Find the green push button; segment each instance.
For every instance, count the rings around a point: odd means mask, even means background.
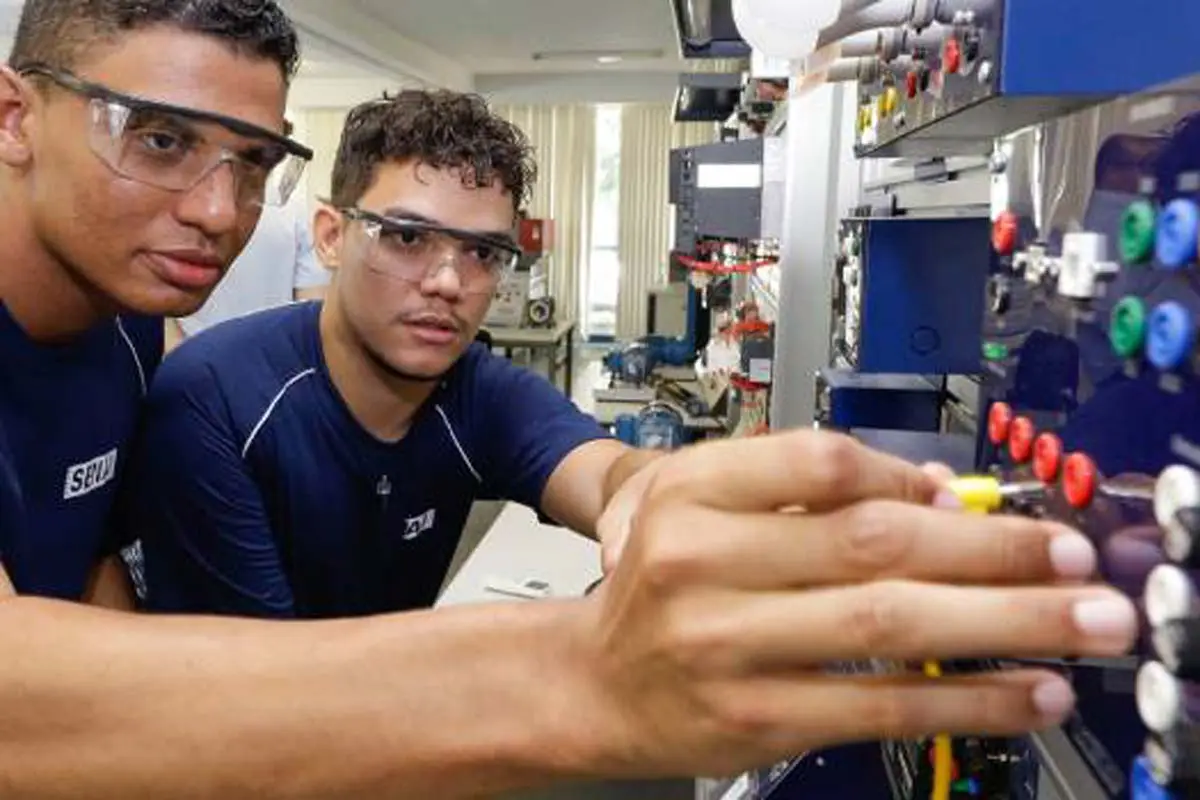
[[[997,361],[1002,360],[1009,355],[1009,349],[1005,344],[996,342],[985,342],[983,346],[983,354],[985,359],[991,361]]]
[[[1140,351],[1143,345],[1146,329],[1146,308],[1141,299],[1133,296],[1125,296],[1115,306],[1111,314],[1109,336],[1114,352],[1125,358],[1132,358]]]
[[[1149,201],[1139,200],[1129,205],[1123,214],[1120,225],[1119,249],[1122,260],[1126,263],[1133,264],[1145,263],[1151,260],[1155,246],[1156,212],[1154,207]]]

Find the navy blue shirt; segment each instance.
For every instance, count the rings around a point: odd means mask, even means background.
[[[473,502],[477,497],[508,498],[536,508],[550,474],[572,449],[608,434],[545,380],[473,344],[418,412],[406,436],[397,443],[381,443],[356,422],[326,373],[318,330],[320,304],[305,302],[221,324],[186,342],[166,360],[150,393],[143,432],[134,456],[124,516],[142,541],[150,610],[303,618],[351,616],[428,607],[435,601]]]
[[[0,538],[0,558],[19,593],[76,600],[85,592],[91,571],[104,556],[115,554],[125,540],[110,523],[116,489],[147,385],[162,356],[163,340],[162,320],[130,315],[104,321],[67,343],[44,344],[31,341],[0,304]]]

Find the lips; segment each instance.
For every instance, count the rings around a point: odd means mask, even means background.
[[[436,315],[424,315],[406,320],[406,324],[415,337],[424,343],[432,345],[444,345],[451,344],[457,340],[460,329],[458,322],[452,317]]]
[[[159,277],[168,283],[178,288],[195,291],[209,289],[215,286],[223,274],[223,262],[211,253],[193,250],[180,250],[176,251],[159,251],[148,253],[148,257]]]

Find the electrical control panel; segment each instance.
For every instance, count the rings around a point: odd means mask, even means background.
[[[1196,600],[1200,561],[1200,267],[1200,76],[1081,111],[1028,133],[1030,148],[1003,146],[996,157],[995,217],[990,239],[998,261],[987,291],[979,466],[1015,481],[1041,482],[1045,491],[1023,501],[1016,511],[1067,522],[1093,539],[1101,556],[1102,578],[1136,599],[1148,623],[1134,658],[1067,662],[1079,700],[1077,715],[1060,731],[1085,769],[1091,798],[1200,797],[1200,737],[1193,725],[1200,720],[1200,606]]]
[[[878,218],[847,219],[841,223],[832,297],[833,352],[860,373],[943,375],[978,373],[980,366],[980,332],[984,311],[984,290],[995,260],[987,244],[989,221],[985,218]]]
[[[879,156],[940,156],[986,152],[992,138],[1053,119],[1105,100],[1147,89],[1198,70],[1195,31],[1200,29],[1200,4],[1186,0],[1142,0],[1135,5],[1119,0],[921,0],[893,3],[909,14],[907,27],[881,30],[878,51],[881,63],[860,86],[860,110],[856,143],[860,154]],[[877,0],[874,10],[891,9],[892,0]]]
[[[762,232],[764,139],[749,139],[673,150],[669,162],[669,200],[675,207],[675,252],[692,253],[703,239],[754,240],[761,238]]]

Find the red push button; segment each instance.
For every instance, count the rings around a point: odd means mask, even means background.
[[[1052,483],[1057,479],[1062,464],[1063,446],[1059,437],[1052,433],[1043,433],[1037,437],[1034,443],[1033,470],[1036,477],[1045,483]]]
[[[919,92],[919,77],[916,71],[910,71],[906,77],[906,84],[907,96],[911,99],[916,98]]]
[[[1016,215],[1010,211],[1003,211],[993,223],[992,236],[992,246],[998,254],[1004,256],[1011,255],[1016,248],[1019,225],[1019,221]]]
[[[988,435],[992,444],[998,446],[1003,444],[1008,439],[1010,427],[1013,419],[1013,411],[1007,403],[997,402],[990,407],[988,418]]]
[[[1015,463],[1026,463],[1032,457],[1033,444],[1035,436],[1035,429],[1031,420],[1026,417],[1017,417],[1012,422],[1009,437],[1009,454]]]
[[[1096,466],[1090,457],[1082,453],[1072,453],[1065,461],[1063,472],[1063,489],[1064,495],[1070,505],[1077,509],[1086,509],[1092,502],[1096,493],[1098,471]]]
[[[943,68],[946,74],[954,74],[960,71],[962,60],[962,49],[958,39],[952,38],[945,43],[943,54]]]

